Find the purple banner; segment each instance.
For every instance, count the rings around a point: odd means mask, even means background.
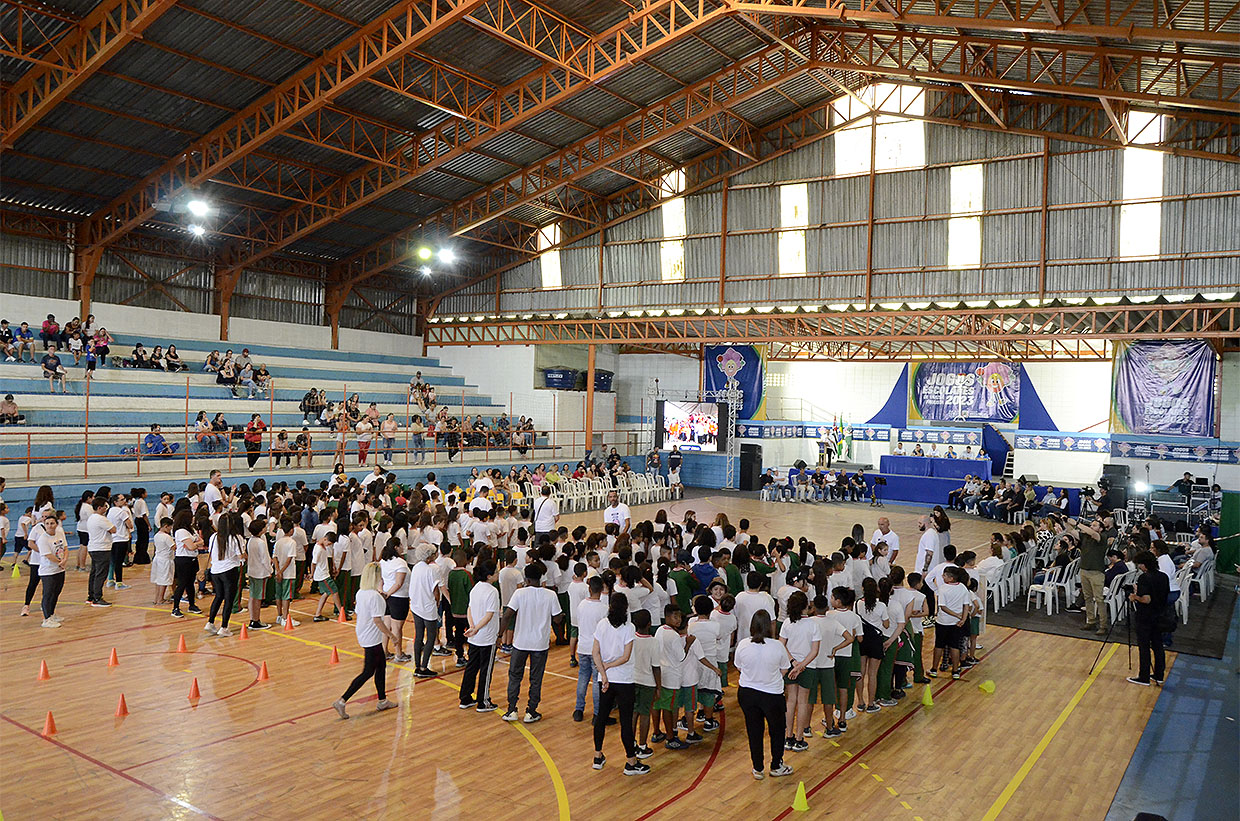
[[[1132,343],[1114,343],[1111,431],[1117,433],[1210,437],[1213,433],[1214,395],[1217,361],[1214,349],[1205,341],[1141,341]]]
[[[915,364],[911,368],[909,422],[918,421],[1011,423],[1018,421],[1020,390],[1019,368],[1006,363],[972,361],[968,362],[930,362]]]

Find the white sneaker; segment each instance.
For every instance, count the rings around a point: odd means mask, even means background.
[[[285,620],[283,616],[277,616],[276,623],[279,626],[284,626]]]
[[[234,634],[227,628],[220,628],[215,634],[216,636],[221,637],[230,637]]]
[[[107,580],[105,583],[105,588],[116,588],[116,583],[112,580]]]
[[[217,628],[211,623],[204,624],[204,632],[214,635],[218,634]]]
[[[129,585],[122,583],[116,583],[113,589],[120,590],[130,589]]]
[[[56,621],[58,623],[62,622],[64,620],[58,615],[51,615],[53,616],[49,616],[50,620]]]
[[[40,624],[44,628],[59,628],[62,626],[61,623],[52,619],[46,619]]]
[[[293,627],[297,627],[301,625],[301,622],[295,619],[292,619],[292,623]]]
[[[793,768],[786,764],[782,764],[778,767],[770,767],[770,775],[773,777],[781,777],[791,775],[793,772]]]
[[[855,710],[850,708],[844,716],[844,720],[852,720],[856,718],[857,714]]]

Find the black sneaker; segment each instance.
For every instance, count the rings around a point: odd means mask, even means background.
[[[99,599],[92,602],[90,606],[97,607],[110,607],[113,605],[111,603],[103,599]]]
[[[522,721],[527,724],[536,723],[542,719],[542,715],[538,712],[527,708],[527,710]]]
[[[312,618],[312,622],[318,623],[325,622],[329,621],[328,617],[320,615],[317,615]]]
[[[631,764],[626,762],[623,772],[627,776],[635,776],[648,774],[651,770],[650,766],[639,761]]]
[[[654,752],[652,748],[648,746],[638,746],[635,753],[635,757],[639,759],[647,759],[653,756]]]
[[[594,770],[602,770],[605,764],[606,760],[606,756],[601,754],[594,757],[592,766]]]
[[[186,609],[192,614],[201,614],[203,611],[195,605],[191,605]]]
[[[476,709],[480,713],[492,712],[498,710],[497,705],[489,701],[484,701],[479,703]]]
[[[415,677],[424,678],[434,677],[436,674],[432,671],[428,669],[419,669],[414,672]]]
[[[667,741],[667,737],[665,733],[660,732],[655,734],[649,739],[652,744],[659,744],[663,743]]]
[[[464,700],[460,701],[459,705],[459,709],[468,709],[476,706],[478,701],[470,699],[472,700]]]
[[[696,732],[692,732],[687,734],[685,739],[687,743],[692,744],[699,743],[704,740],[702,735]]]
[[[1147,686],[1147,687],[1151,685],[1151,681],[1147,680],[1143,680],[1137,677],[1130,677],[1126,679],[1129,683],[1136,684],[1142,686]]]
[[[583,710],[574,710],[572,718],[574,722],[582,722],[584,719],[584,715]]]
[[[185,618],[184,614],[179,610],[173,610],[171,613],[171,617],[181,619]]]

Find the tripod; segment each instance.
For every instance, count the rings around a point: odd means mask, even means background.
[[[1132,629],[1127,592],[1121,600],[1120,607],[1115,619],[1113,619],[1103,640],[1100,648],[1088,673],[1092,674],[1100,659],[1103,652],[1110,641],[1117,622],[1121,619],[1125,620],[1127,635],[1126,641],[1128,648],[1128,669],[1131,673],[1132,665],[1131,653],[1132,647]]]

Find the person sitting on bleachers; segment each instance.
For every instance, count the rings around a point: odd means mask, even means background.
[[[303,425],[302,431],[297,436],[294,441],[292,451],[296,458],[298,468],[301,468],[301,460],[304,454],[307,460],[307,467],[312,467],[313,453],[312,437],[308,426]]]
[[[15,338],[14,330],[11,328],[7,319],[4,319],[0,321],[0,351],[5,357],[5,361],[15,361],[16,357],[15,354],[16,350],[14,342]]]
[[[243,348],[241,354],[235,358],[234,362],[238,372],[247,365],[251,365],[253,364],[249,355],[249,348]]]
[[[851,501],[863,501],[867,492],[867,485],[865,481],[864,473],[862,469],[858,469],[849,481],[849,492]]]
[[[207,356],[201,369],[205,372],[218,373],[223,361],[218,350],[212,350]]]
[[[1048,486],[1040,501],[1040,505],[1035,516],[1042,517],[1057,513],[1067,516],[1069,500],[1066,489],[1060,489],[1057,494],[1053,487]]]
[[[926,456],[919,442],[918,444],[915,445],[911,454],[913,456]]]
[[[949,445],[945,453],[943,454],[944,458],[958,458],[953,446]]]
[[[948,493],[947,500],[949,509],[956,509],[963,510],[963,499],[968,496],[972,495],[971,490],[976,490],[976,484],[973,475],[966,475],[962,486]]]
[[[199,411],[195,421],[195,439],[205,452],[209,452],[213,451],[217,443],[217,436],[213,433],[211,424],[205,411]]]
[[[924,455],[932,458],[936,458],[941,457],[941,455],[937,448],[937,443],[931,443],[929,452]]]
[[[361,420],[360,398],[358,393],[353,393],[346,401],[343,411],[351,427]]]
[[[271,446],[271,451],[273,458],[273,466],[278,468],[282,457],[285,461],[285,467],[291,466],[292,454],[292,447],[287,430],[282,430],[275,436]]]
[[[168,372],[173,373],[188,370],[186,363],[180,358],[175,345],[169,345],[168,349],[165,355],[165,368]]]
[[[55,393],[55,382],[59,380],[61,393],[65,393],[65,369],[62,362],[57,354],[57,343],[53,342],[41,360],[41,364],[43,376],[48,379],[49,393]]]
[[[903,442],[897,441],[895,448],[892,455],[899,456],[905,456],[906,454],[904,447]]]
[[[309,425],[312,421],[317,419],[325,404],[316,389],[310,388],[303,397],[299,404],[299,409],[303,414],[303,424]]]
[[[73,356],[75,366],[78,365],[84,353],[84,344],[80,331],[75,331],[69,337],[67,344],[69,353]]]
[[[34,335],[27,322],[22,322],[15,334],[14,339],[14,345],[16,349],[16,357],[18,362],[23,361],[23,354],[29,350],[31,363],[34,363]]]
[[[68,345],[70,339],[74,334],[82,332],[82,324],[80,318],[74,317],[61,328],[60,340],[62,348]]]
[[[92,336],[94,348],[98,363],[98,367],[103,368],[107,366],[107,357],[110,353],[110,347],[115,341],[104,327],[100,327]]]
[[[237,384],[237,375],[234,363],[229,352],[223,359],[217,372],[216,380],[218,384],[227,388],[230,394],[235,396],[235,388]]]
[[[255,385],[259,392],[261,398],[266,398],[270,389],[271,376],[264,364],[260,364],[254,371],[253,377]]]
[[[57,323],[53,314],[48,314],[46,320],[42,323],[40,337],[43,342],[45,351],[49,350],[51,345],[58,344],[61,342],[61,332],[59,323]]]
[[[160,425],[153,423],[150,427],[150,432],[145,437],[143,443],[143,450],[148,455],[171,455],[176,453],[180,446],[179,443],[168,443],[162,434]]]
[[[150,356],[140,340],[135,346],[130,357],[122,362],[122,367],[127,367],[144,369],[150,367]]]
[[[971,446],[966,446],[965,450],[963,454],[960,458],[969,459],[973,459],[974,455]]]
[[[231,449],[230,436],[230,427],[225,418],[223,412],[216,414],[211,424],[211,428],[217,435],[217,445],[223,445],[227,451]]]
[[[14,400],[14,396],[10,393],[5,395],[4,400],[0,402],[0,424],[26,424],[26,417],[20,413],[17,405]]]
[[[253,366],[248,362],[239,368],[241,369],[237,372],[236,381],[237,386],[245,389],[247,393],[246,399],[254,399],[258,391],[258,387],[255,381]]]
[[[989,459],[984,448],[979,447],[978,453],[976,458],[980,460],[981,459]]]
[[[340,415],[335,402],[326,402],[318,417],[318,425],[328,428],[332,428],[335,426],[337,417]]]
[[[149,367],[158,370],[166,370],[165,355],[162,346],[157,345],[152,349],[149,361]]]

